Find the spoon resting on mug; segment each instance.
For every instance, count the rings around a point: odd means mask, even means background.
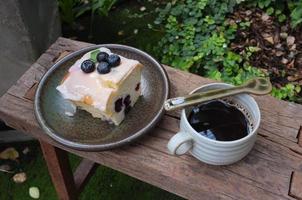
[[[270,81],[266,78],[265,78],[260,77],[249,80],[241,85],[229,88],[223,89],[217,89],[204,92],[200,92],[191,94],[186,96],[173,98],[166,100],[164,104],[164,107],[166,111],[170,111],[198,104],[206,102],[212,100],[226,97],[242,93],[246,93],[258,95],[264,95],[270,93],[272,89],[272,85]]]

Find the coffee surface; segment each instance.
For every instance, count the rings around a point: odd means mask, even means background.
[[[202,135],[214,140],[223,141],[231,141],[240,139],[248,135],[249,131],[249,124],[247,119],[243,113],[236,106],[230,105],[223,101],[219,100],[215,100],[207,103],[202,104],[193,108],[191,112],[188,117],[188,121],[195,130]]]

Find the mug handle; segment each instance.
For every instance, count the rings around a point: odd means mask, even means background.
[[[168,143],[167,146],[169,153],[173,155],[182,155],[186,153],[186,152],[192,148],[193,144],[193,139],[188,133],[181,131],[180,131],[171,138]]]

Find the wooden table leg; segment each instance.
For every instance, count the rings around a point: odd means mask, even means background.
[[[40,144],[43,152],[44,158],[47,164],[49,172],[58,195],[59,199],[64,200],[72,200],[77,199],[78,194],[77,194],[76,190],[75,183],[72,172],[69,162],[67,152],[51,145],[40,140]]]

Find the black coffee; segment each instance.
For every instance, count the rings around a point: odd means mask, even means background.
[[[249,125],[248,121],[243,113],[236,107],[228,104],[223,101],[218,100],[214,100],[204,104],[194,107],[188,117],[189,122],[194,129],[202,135],[214,140],[223,141],[231,141],[240,139],[248,135],[249,131]]]

